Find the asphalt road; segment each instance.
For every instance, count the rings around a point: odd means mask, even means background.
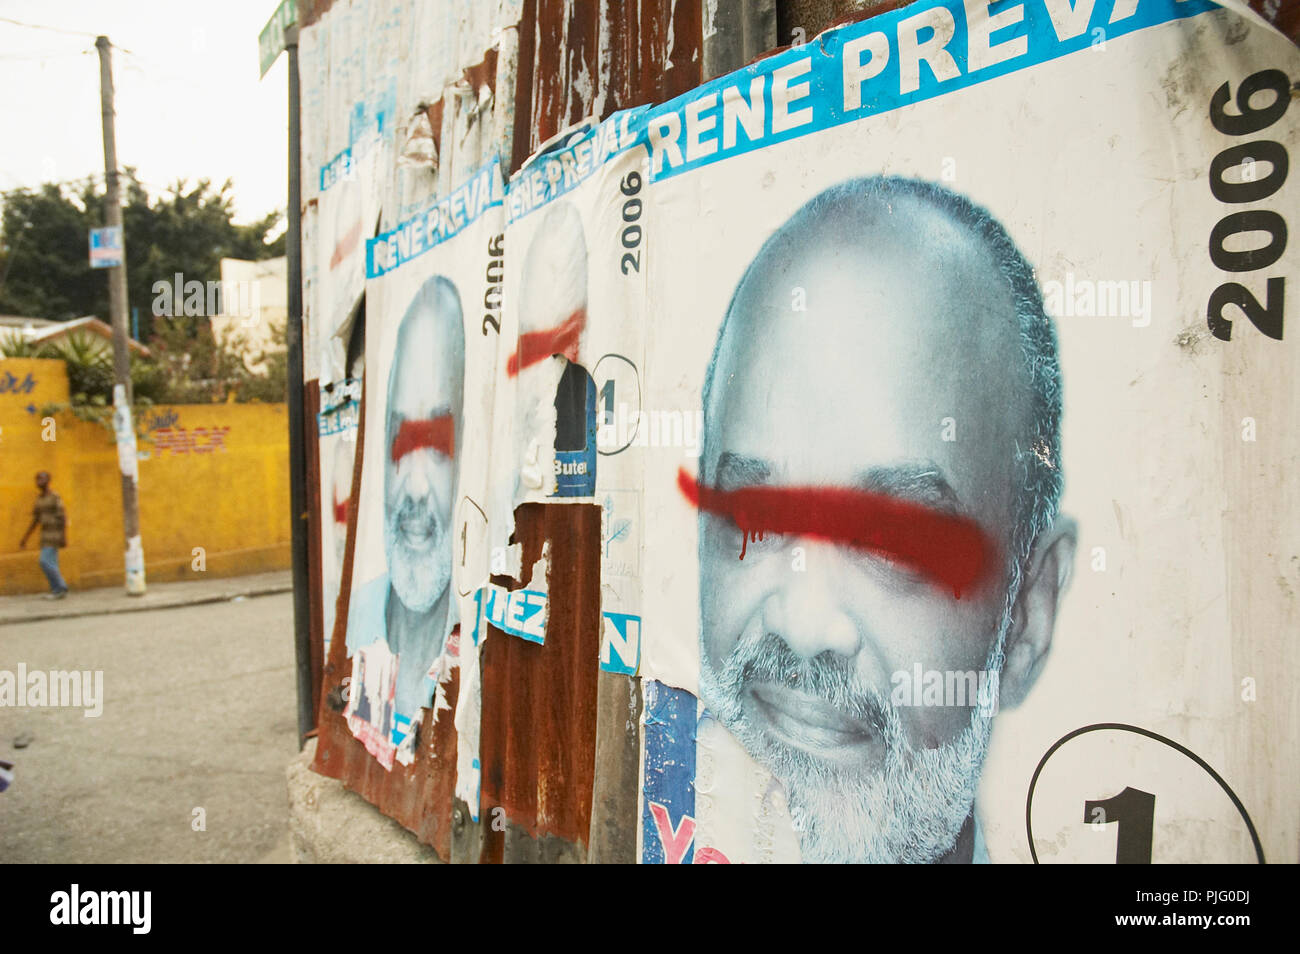
[[[0,796],[0,862],[288,862],[288,806],[284,769],[297,752],[291,594],[282,593],[227,602],[0,626],[0,671],[17,672],[19,662],[31,670],[103,670],[103,712],[89,719],[81,708],[0,707],[0,759],[14,764],[14,782]],[[15,748],[16,738],[32,736],[26,748]],[[195,830],[200,817],[206,830]]]

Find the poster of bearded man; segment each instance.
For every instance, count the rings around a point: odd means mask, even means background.
[[[494,249],[501,244],[503,190],[498,161],[491,160],[450,193],[366,243],[367,289],[365,439],[359,487],[356,492],[357,528],[347,628],[347,652],[352,658],[378,647],[397,656],[392,725],[379,727],[385,741],[368,748],[386,767],[413,759],[415,744],[433,744],[415,739],[423,708],[449,709],[439,688],[460,660],[459,622],[475,620],[474,592],[487,580],[485,500],[497,335],[482,325],[482,304]]]
[[[646,404],[704,413],[700,458],[645,451],[644,688],[641,860],[652,862],[1296,862],[1299,843],[1296,668],[1297,500],[1288,480],[1296,458],[1297,335],[1292,304],[1300,256],[1286,229],[1300,193],[1287,161],[1300,139],[1297,48],[1251,12],[1192,0],[989,6],[929,0],[836,29],[653,109],[646,119],[650,167]]]

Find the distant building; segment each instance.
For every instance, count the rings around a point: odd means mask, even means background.
[[[112,329],[109,324],[94,316],[85,316],[67,321],[57,321],[20,316],[0,316],[0,341],[16,335],[38,347],[74,337],[91,344],[108,355],[112,354]],[[135,353],[146,357],[150,355],[149,349],[135,341],[128,339],[131,350]]]
[[[214,335],[223,340],[241,336],[246,342],[246,363],[252,371],[261,371],[265,363],[255,359],[260,353],[283,349],[283,344],[275,342],[275,330],[283,331],[287,321],[287,258],[281,257],[256,261],[221,258],[221,312],[210,319]]]
[[[15,329],[21,332],[27,332],[57,324],[59,323],[52,320],[13,315],[0,315],[0,335],[6,335],[12,333]]]

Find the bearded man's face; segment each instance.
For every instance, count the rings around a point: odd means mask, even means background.
[[[402,323],[389,384],[385,462],[385,547],[390,583],[399,600],[412,612],[427,612],[448,590],[452,569],[451,524],[456,482],[455,455],[463,373],[463,347],[457,347],[461,310],[449,283],[437,279],[418,296]]]
[[[911,220],[899,204],[896,229],[865,248],[823,236],[753,266],[738,292],[716,356],[698,488],[701,634],[701,699],[756,759],[782,781],[807,861],[935,861],[952,850],[972,808],[991,729],[990,711],[976,704],[897,705],[890,695],[897,674],[921,670],[997,679],[1013,618],[1008,551],[1019,504],[1016,453],[1025,404],[1014,303],[985,253],[942,223]],[[950,245],[942,263],[928,262],[908,228],[943,230]],[[793,287],[806,290],[807,312],[790,313]]]

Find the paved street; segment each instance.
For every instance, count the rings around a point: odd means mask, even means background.
[[[14,764],[14,782],[0,796],[0,862],[237,862],[288,861],[285,767],[297,751],[292,633],[292,595],[286,592],[215,602],[192,602],[230,590],[235,580],[150,587],[166,603],[166,586],[210,587],[190,592],[186,606],[16,622],[14,600],[0,601],[0,670],[103,670],[103,713],[90,719],[79,708],[0,708],[0,759]],[[206,831],[192,829],[195,808],[205,809]],[[83,609],[94,606],[94,593],[80,595]],[[54,606],[76,610],[76,596]],[[15,739],[32,736],[26,748],[15,748]]]

